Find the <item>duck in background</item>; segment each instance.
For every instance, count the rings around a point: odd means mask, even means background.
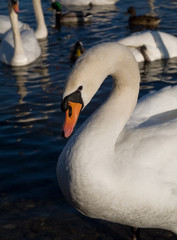
[[[82,42],[81,41],[77,41],[74,45],[71,51],[70,56],[70,61],[71,65],[73,65],[79,57],[83,54],[85,50]]]
[[[149,61],[153,61],[161,59],[167,59],[175,57],[177,57],[177,37],[174,36],[170,34],[158,31],[152,31],[148,30],[146,31],[138,32],[134,33],[127,37],[120,39],[118,42],[130,48],[131,51],[135,57],[138,62]],[[145,49],[140,47],[145,46]]]
[[[29,64],[36,60],[40,55],[41,53],[41,49],[35,35],[33,30],[31,29],[19,29],[18,24],[18,15],[19,11],[18,0],[9,0],[8,3],[9,14],[12,26],[12,30],[11,28],[5,35],[0,45],[0,61],[6,64],[13,66],[24,66]]]
[[[62,13],[62,9],[61,4],[57,1],[53,1],[51,5],[50,11],[51,9],[55,10],[56,14],[55,13],[56,19],[56,28],[60,27],[61,24],[68,23],[82,23],[89,22],[92,16],[91,12],[90,14],[89,12],[85,13],[81,11],[75,11],[77,12],[71,11],[64,13]]]
[[[48,33],[47,27],[46,26],[43,12],[41,2],[41,0],[33,0],[33,6],[37,23],[37,28],[35,32],[36,38],[38,39],[42,39],[47,37]],[[9,29],[10,31],[11,26],[11,22],[9,16],[4,15],[0,15],[0,40],[2,40],[5,35],[5,34]],[[18,25],[21,30],[26,29],[30,29],[30,27],[29,25],[18,20]]]
[[[134,7],[129,7],[126,13],[124,14],[130,14],[129,21],[129,26],[131,30],[138,30],[153,29],[157,28],[161,20],[161,19],[155,16],[146,15],[142,15],[136,16],[136,11]]]

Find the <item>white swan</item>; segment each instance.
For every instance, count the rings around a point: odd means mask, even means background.
[[[101,44],[85,52],[78,60],[67,81],[61,107],[67,113],[63,129],[64,136],[68,137],[71,133],[81,108],[86,106],[107,76],[112,75],[114,82],[112,92],[107,100],[77,131],[70,139],[59,157],[57,168],[57,175],[60,188],[69,202],[82,213],[90,217],[143,228],[158,228],[167,229],[177,233],[177,150],[176,146],[177,140],[177,87],[164,89],[151,95],[149,95],[137,104],[139,90],[140,76],[137,62],[127,47],[116,42]],[[136,112],[132,113],[137,103]]]
[[[36,38],[38,39],[42,39],[47,37],[48,35],[48,30],[46,24],[45,25],[45,20],[42,8],[41,1],[42,0],[33,0],[33,6],[34,10],[37,23],[37,28],[35,32]]]
[[[170,58],[177,57],[177,37],[173,36],[173,35],[158,31],[142,31],[144,32],[139,32],[132,34],[129,36],[119,40],[118,42],[125,45],[126,46],[130,47],[130,49],[134,55],[137,61],[140,62],[144,61],[144,58],[141,52],[138,47],[145,45],[147,49],[146,53],[149,58],[151,62],[152,61],[160,59],[166,59]]]
[[[11,18],[12,29],[7,32],[0,45],[0,61],[1,61],[6,64],[14,66],[23,66],[29,64],[34,61],[39,57],[41,53],[41,49],[34,33],[32,29],[27,30],[23,30],[19,29],[18,24],[18,18],[17,14],[14,9],[14,4],[18,10],[18,1],[10,0],[8,1],[10,20]]]
[[[6,32],[11,28],[11,24],[9,16],[4,15],[0,15],[0,40],[2,40]],[[29,25],[24,23],[20,21],[18,21],[19,26],[20,30],[21,28],[24,29],[29,28]]]
[[[85,6],[90,4],[95,5],[110,5],[114,4],[120,0],[62,0],[59,2],[63,5],[75,5],[79,6],[81,5],[85,5]]]
[[[47,27],[46,26],[43,12],[41,4],[41,0],[33,0],[33,6],[36,18],[37,24],[37,28],[35,32],[36,38],[38,39],[42,39],[47,37],[48,33]],[[9,16],[4,15],[0,15],[0,40],[2,40],[5,34],[9,29],[10,31],[11,26],[11,22]],[[20,21],[18,21],[19,27],[22,31],[24,29],[28,29],[30,28],[29,25],[24,23]]]

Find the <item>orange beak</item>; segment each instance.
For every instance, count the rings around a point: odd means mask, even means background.
[[[19,14],[20,10],[19,9],[18,3],[14,4],[13,3],[12,7],[15,13]]]
[[[66,138],[68,138],[72,133],[75,126],[81,110],[82,106],[82,104],[69,101],[68,100],[68,105],[69,107],[66,112],[65,120],[62,131],[63,132],[63,136]]]

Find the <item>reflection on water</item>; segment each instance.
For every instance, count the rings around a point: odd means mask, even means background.
[[[169,84],[172,85],[177,83],[177,66],[176,61],[177,63],[177,58],[171,58],[173,59],[165,60],[160,60],[145,64],[144,63],[140,63],[141,83],[141,89],[140,96],[141,96],[151,91],[157,90],[163,87],[165,87],[169,85]]]
[[[17,93],[19,95],[18,106],[16,109],[16,114],[17,122],[33,122],[42,118],[44,118],[45,119],[49,117],[47,116],[48,112],[47,110],[43,112],[42,116],[34,115],[31,107],[27,106],[28,104],[29,106],[29,100],[28,95],[30,96],[32,92],[35,92],[37,87],[37,91],[39,91],[39,86],[44,93],[47,92],[50,86],[50,78],[47,65],[46,62],[48,54],[48,40],[46,39],[40,41],[41,51],[42,52],[40,57],[38,58],[36,62],[26,66],[18,67],[12,67],[12,73],[16,79]],[[34,80],[36,84],[32,86],[31,84]],[[33,105],[34,104],[38,104],[34,101]]]
[[[151,11],[157,14],[162,20],[160,24],[160,30],[176,35],[177,15],[177,4],[173,1],[160,0],[152,1],[120,1],[114,6],[95,6],[90,10],[93,15],[91,22],[85,25],[69,26],[62,25],[58,31],[55,27],[55,16],[48,9],[50,5],[50,1],[42,1],[49,34],[47,39],[40,41],[40,45],[42,49],[42,56],[29,66],[17,68],[4,65],[0,63],[0,179],[0,239],[16,240],[21,239],[49,240],[64,239],[103,239],[125,239],[130,237],[130,228],[85,218],[76,212],[66,201],[62,195],[58,186],[55,171],[58,157],[67,140],[61,138],[60,131],[63,124],[64,116],[60,109],[60,103],[66,78],[71,70],[69,57],[71,48],[78,39],[83,42],[85,49],[104,41],[113,41],[129,35],[131,31],[127,28],[128,20],[124,13],[132,4],[140,15]],[[177,78],[177,58],[169,60],[157,61],[145,65],[140,63],[141,81],[141,86],[140,96],[163,87],[176,84]],[[112,79],[108,77],[92,101],[83,111],[77,124],[78,128],[108,95],[112,86]],[[29,24],[34,30],[36,26],[31,0],[20,1],[22,11],[19,15],[19,19]],[[7,0],[1,0],[0,14],[8,14]],[[159,231],[159,239],[175,239],[172,234]],[[64,11],[70,10],[87,11],[88,7],[66,7]],[[154,238],[153,231],[147,232],[143,235],[146,240]]]

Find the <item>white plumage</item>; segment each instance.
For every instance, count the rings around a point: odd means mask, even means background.
[[[47,37],[48,33],[47,27],[46,26],[45,21],[41,4],[41,0],[33,0],[33,6],[37,22],[37,28],[35,32],[36,38],[38,39],[42,39]],[[11,29],[11,22],[9,16],[4,15],[0,15],[0,40],[2,40],[5,35],[6,32]],[[27,24],[20,21],[18,21],[18,25],[21,30],[28,29],[31,27]]]
[[[62,0],[59,2],[63,5],[79,5],[77,6],[84,5],[89,5],[90,3],[94,5],[109,5],[114,4],[119,0]]]
[[[33,30],[31,29],[26,30],[20,29],[19,30],[18,22],[18,18],[17,13],[13,10],[11,1],[9,0],[9,12],[12,25],[12,30],[9,30],[5,35],[0,45],[0,61],[1,61],[6,64],[14,66],[23,66],[29,64],[34,61],[39,57],[41,53],[41,49],[35,35]]]
[[[108,75],[112,75],[114,82],[113,89],[109,97],[94,114],[90,117],[85,122],[70,139],[59,157],[57,168],[57,174],[60,187],[69,202],[82,213],[88,216],[137,227],[148,228],[160,228],[170,230],[177,233],[177,150],[176,146],[177,140],[177,87],[169,87],[157,92],[152,93],[137,101],[139,90],[140,77],[138,65],[130,51],[124,46],[116,42],[101,44],[92,48],[81,56],[78,60],[67,81],[63,97],[63,106],[67,107],[66,100],[71,102],[70,96],[80,92],[85,107],[87,105],[103,81]],[[72,114],[73,109],[68,110]]]
[[[137,61],[140,62],[144,61],[144,58],[139,48],[144,45],[147,47],[146,53],[150,61],[152,61],[160,59],[166,59],[170,58],[177,57],[177,38],[173,35],[158,31],[142,31],[144,32],[139,32],[132,34],[129,36],[119,40],[118,42],[125,45],[126,46],[128,46],[134,55]]]

